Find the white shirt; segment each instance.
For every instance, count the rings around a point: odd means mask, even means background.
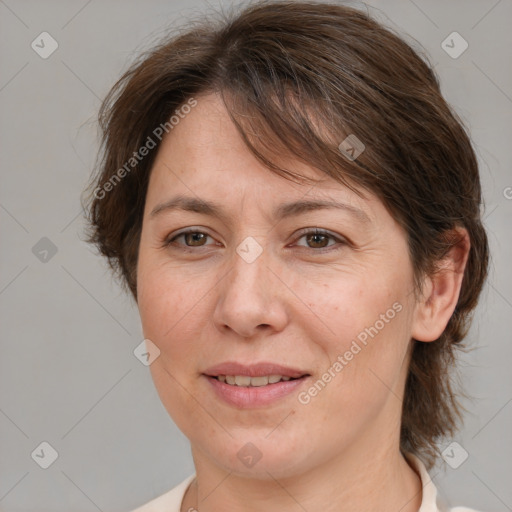
[[[408,452],[406,456],[410,464],[420,476],[422,487],[422,501],[418,512],[478,512],[474,510],[464,507],[448,508],[437,495],[437,490],[428,473],[424,465],[419,458]],[[136,509],[130,512],[180,512],[182,501],[186,491],[194,479],[197,474],[192,474],[171,490]]]

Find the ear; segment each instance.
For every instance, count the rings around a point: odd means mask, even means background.
[[[456,240],[454,244],[444,258],[437,263],[437,271],[431,276],[427,276],[424,281],[421,300],[416,304],[411,336],[418,341],[428,342],[437,340],[445,329],[455,309],[459,296],[470,247],[470,240],[466,228],[455,228],[447,234],[447,240]]]

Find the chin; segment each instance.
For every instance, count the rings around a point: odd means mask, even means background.
[[[278,436],[275,432],[271,434],[275,439],[266,439],[271,429],[266,429],[264,434],[256,433],[252,435],[248,432],[244,431],[243,435],[235,435],[227,441],[227,445],[219,443],[212,443],[212,438],[203,439],[203,443],[207,443],[207,446],[203,445],[203,451],[209,453],[209,458],[225,471],[241,477],[253,478],[261,480],[268,480],[274,478],[279,479],[297,476],[307,471],[311,465],[316,463],[312,455],[316,451],[310,446],[308,451],[301,448],[300,440],[293,440],[289,433],[283,432],[283,436]]]

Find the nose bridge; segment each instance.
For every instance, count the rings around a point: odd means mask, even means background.
[[[214,321],[220,329],[228,327],[245,337],[253,335],[258,326],[265,325],[277,330],[282,329],[286,322],[286,316],[284,308],[276,292],[273,273],[270,269],[269,253],[254,237],[246,237],[236,248],[229,262],[231,269],[222,282],[214,314]]]
[[[232,268],[231,275],[228,279],[229,288],[237,295],[241,293],[242,297],[250,295],[252,300],[258,300],[261,296],[263,281],[267,279],[264,273],[269,272],[268,268],[268,251],[264,250],[262,243],[258,242],[254,237],[250,236],[244,239],[236,248],[231,261]]]

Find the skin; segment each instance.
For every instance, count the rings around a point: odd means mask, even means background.
[[[413,272],[405,233],[375,195],[361,197],[315,169],[290,159],[286,164],[295,171],[319,180],[315,185],[294,183],[270,172],[246,149],[217,94],[198,97],[198,104],[163,140],[153,167],[147,193],[137,268],[138,304],[145,336],[159,348],[161,354],[149,367],[160,398],[173,420],[189,439],[198,478],[186,493],[181,510],[280,511],[339,511],[418,511],[422,497],[419,477],[399,451],[399,433],[402,401],[412,338],[426,342],[435,340],[443,331],[455,307],[469,248],[468,236],[448,254],[435,278],[425,278],[420,300],[413,294]],[[233,360],[247,364],[269,361],[298,368],[313,376],[299,390],[269,406],[252,409],[238,409],[218,399],[203,373],[211,365]],[[403,307],[307,405],[298,402],[298,393],[308,389],[349,347],[358,334],[376,323],[397,302]],[[343,209],[320,209],[278,221],[270,215],[278,204],[295,200],[328,198],[350,205],[367,215],[366,222]],[[226,212],[226,219],[178,209],[151,216],[153,208],[179,194],[221,203]],[[256,260],[248,264],[235,250],[250,235],[264,250]],[[263,456],[253,467],[246,467],[236,454],[248,441],[254,444]],[[190,235],[177,238],[169,248],[163,242],[188,226],[208,235],[199,241]],[[329,231],[333,237],[317,238],[303,235],[317,227]]]

